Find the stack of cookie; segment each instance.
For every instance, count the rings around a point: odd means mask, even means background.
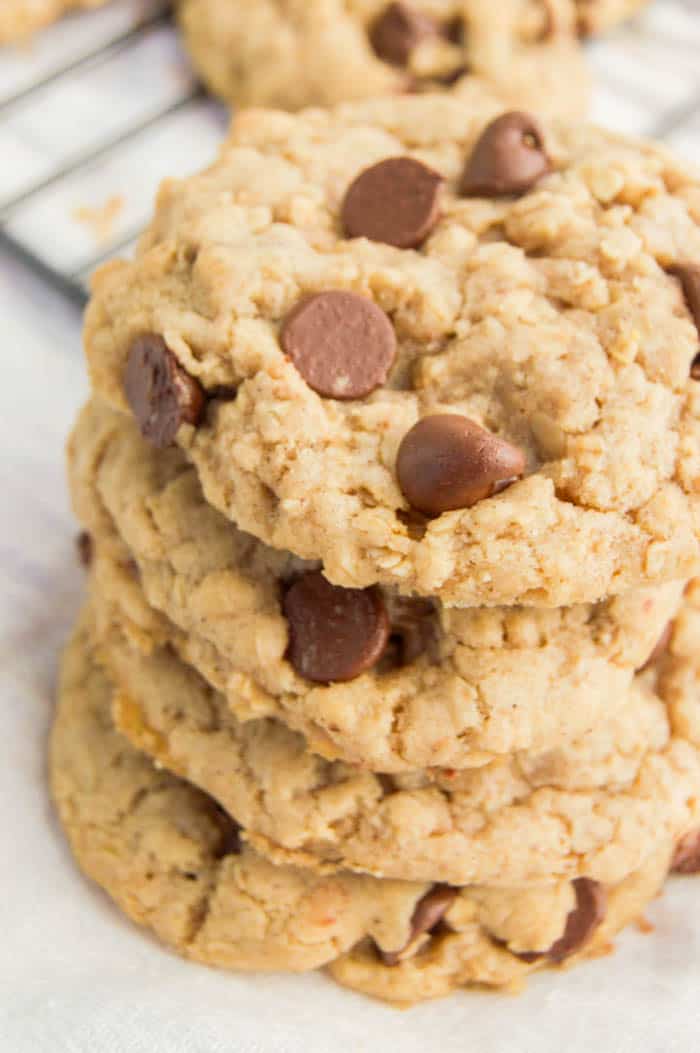
[[[130,913],[187,956],[225,967],[305,970],[326,965],[339,982],[389,1000],[410,1003],[468,985],[514,986],[531,971],[595,955],[655,896],[670,870],[700,867],[700,613],[699,558],[700,436],[700,182],[663,151],[578,124],[540,123],[531,116],[426,93],[298,113],[251,111],[239,115],[215,165],[197,176],[164,184],[134,261],[107,264],[96,277],[84,336],[94,392],[69,445],[75,510],[89,535],[90,601],[66,655],[52,749],[53,794],[79,863]]]

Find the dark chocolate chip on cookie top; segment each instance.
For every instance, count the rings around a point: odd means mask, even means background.
[[[284,319],[280,336],[281,346],[308,385],[320,395],[341,400],[362,398],[384,383],[396,357],[396,338],[393,326],[387,315],[368,298],[354,293],[340,290],[330,290],[306,297]]]
[[[173,441],[181,425],[185,423],[195,425],[200,421],[206,399],[201,385],[183,369],[160,335],[144,334],[135,339],[130,348],[123,380],[126,398],[143,436],[156,447],[165,447]]]
[[[342,223],[347,236],[351,238],[359,237],[405,249],[420,247],[439,220],[441,193],[444,181],[442,176],[419,161],[409,157],[396,157],[387,159],[362,171],[353,182],[346,193],[342,209]]]
[[[462,178],[460,190],[464,196],[496,197],[523,194],[532,188],[550,169],[551,165],[546,150],[543,130],[535,118],[528,114],[517,111],[511,111],[498,117],[487,126],[476,143],[468,160]]]
[[[404,496],[412,507],[429,516],[437,516],[444,512],[468,507],[493,494],[523,475],[527,460],[522,450],[481,427],[466,417],[455,414],[434,414],[419,420],[403,438],[397,455],[397,478]]]

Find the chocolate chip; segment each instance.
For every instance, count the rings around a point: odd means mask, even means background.
[[[471,506],[480,500],[493,495],[499,484],[513,482],[524,473],[526,462],[523,451],[482,428],[466,417],[452,414],[438,414],[425,417],[412,427],[402,440],[397,456],[397,476],[403,494],[412,506],[427,515],[438,515],[447,511]]]
[[[85,569],[91,565],[93,557],[93,541],[91,535],[85,531],[81,531],[76,538],[76,546],[79,562]]]
[[[665,653],[671,640],[673,633],[673,622],[669,622],[666,626],[645,663],[640,668],[640,672],[649,668],[655,664]]]
[[[320,572],[308,572],[289,588],[283,600],[283,609],[289,625],[289,644],[287,657],[299,675],[311,681],[326,683],[352,680],[370,668],[381,658],[389,639],[390,623],[381,594],[376,588],[361,589],[345,589],[330,584]]]
[[[457,890],[448,885],[437,884],[417,902],[412,916],[410,934],[405,946],[396,952],[380,952],[383,962],[390,967],[398,964],[404,952],[418,937],[435,929],[449,909],[457,895]]]
[[[560,963],[584,947],[589,941],[595,931],[605,918],[607,910],[607,894],[605,888],[598,882],[588,878],[579,878],[572,881],[576,899],[576,905],[567,918],[563,935],[547,951],[523,953],[516,956],[527,962],[532,962],[545,958],[556,963]]]
[[[443,28],[443,34],[447,40],[456,45],[463,45],[467,33],[465,23],[463,16],[454,16],[447,21]]]
[[[402,249],[415,248],[422,244],[434,228],[439,219],[441,191],[444,181],[441,175],[420,162],[409,157],[395,157],[383,161],[361,172],[348,189],[342,207],[342,222],[348,238],[363,237],[376,242],[386,243]]]
[[[672,864],[673,872],[687,875],[700,873],[700,830],[691,832],[681,839],[676,848]]]
[[[214,817],[221,833],[220,840],[216,847],[215,854],[217,859],[222,859],[228,856],[240,854],[242,849],[241,826],[213,801]]]
[[[379,58],[392,65],[400,67],[406,66],[414,49],[427,37],[439,35],[439,26],[436,20],[418,11],[409,4],[397,2],[389,4],[373,22],[369,31],[369,39],[372,47]]]
[[[545,149],[543,132],[537,121],[526,113],[512,111],[498,117],[488,125],[475,145],[463,175],[460,190],[463,195],[493,197],[522,194],[531,188],[551,168]]]
[[[368,298],[346,291],[327,291],[305,298],[292,310],[283,323],[280,339],[282,347],[309,386],[321,395],[337,399],[354,399],[366,396],[385,381],[396,356],[396,336],[388,316]]]
[[[669,268],[669,273],[678,278],[680,282],[686,304],[700,335],[700,264],[687,263],[675,265]],[[690,371],[691,379],[700,380],[700,352],[694,358],[691,364]]]
[[[393,596],[390,608],[391,638],[397,650],[397,664],[404,666],[414,662],[424,654],[431,662],[439,661],[440,627],[439,615],[434,600]]]
[[[207,390],[208,399],[227,402],[228,401],[234,401],[237,397],[238,391],[237,387],[230,385],[217,385]]]
[[[197,424],[204,408],[204,394],[200,384],[181,367],[161,336],[154,334],[144,334],[136,339],[131,346],[124,376],[124,388],[127,400],[143,436],[155,446],[161,448],[170,445],[182,423]]]

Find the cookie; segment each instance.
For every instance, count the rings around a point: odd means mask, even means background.
[[[24,38],[54,21],[67,12],[74,9],[95,8],[107,2],[107,0],[4,0],[0,12],[0,45],[4,45]]]
[[[444,91],[456,93],[474,105],[491,98],[507,105],[524,105],[549,114],[581,116],[588,100],[588,77],[576,37],[576,15],[571,0],[501,0],[497,10],[477,0],[418,0],[408,3],[389,3],[385,0],[242,0],[183,0],[178,9],[185,42],[206,85],[229,102],[240,106],[269,106],[292,110],[312,105],[325,106],[400,92]]]
[[[676,840],[700,824],[700,753],[692,726],[677,731],[670,711],[644,676],[607,718],[578,740],[541,752],[521,752],[472,770],[438,769],[381,776],[358,766],[326,761],[309,751],[304,738],[271,718],[239,722],[223,698],[168,648],[144,647],[130,635],[128,617],[105,600],[97,579],[92,593],[103,659],[118,689],[114,704],[115,723],[135,744],[162,765],[208,792],[245,827],[249,842],[274,861],[292,862],[324,871],[340,867],[372,873],[379,877],[432,880],[460,885],[475,882],[501,886],[550,880],[552,876],[589,877],[611,884],[641,864],[659,836]],[[685,706],[692,715],[698,707],[697,687]]]
[[[648,4],[648,0],[576,0],[577,18],[579,31],[583,36],[605,32],[624,20],[633,16]]]
[[[615,932],[639,915],[659,890],[668,868],[672,846],[661,841],[639,870],[608,888],[591,882],[556,881],[536,888],[499,890],[477,887],[449,890],[429,884],[387,881],[346,873],[320,877],[300,868],[273,866],[239,841],[237,828],[204,793],[156,768],[114,731],[109,714],[112,686],[93,660],[88,614],[84,615],[63,659],[58,706],[51,738],[50,777],[56,807],[78,863],[134,921],[146,927],[183,956],[217,967],[248,970],[309,970],[328,965],[339,982],[393,1002],[412,1003],[473,984],[513,987],[534,969],[596,955],[607,949]]]
[[[95,278],[86,324],[86,346],[94,387],[112,406],[136,414],[144,434],[162,445],[175,438],[198,470],[208,502],[267,544],[322,563],[328,580],[343,587],[395,586],[402,594],[438,597],[447,605],[561,606],[595,601],[637,586],[691,577],[698,565],[697,511],[700,477],[698,334],[692,311],[693,259],[700,260],[700,182],[662,150],[579,125],[542,127],[522,113],[493,117],[442,95],[377,101],[296,115],[260,111],[239,116],[216,164],[200,175],[162,185],[154,219],[133,262],[110,262]]]
[[[262,714],[277,717],[305,735],[314,752],[386,772],[441,766],[466,767],[521,749],[544,750],[581,735],[626,697],[635,669],[642,667],[680,604],[682,586],[649,587],[598,604],[562,609],[443,609],[438,602],[397,597],[393,590],[380,587],[361,594],[324,584],[315,566],[271,549],[240,531],[204,501],[196,473],[176,447],[162,452],[144,441],[132,419],[94,401],[83,410],[70,443],[70,479],[77,515],[95,538],[98,555],[95,568],[99,591],[128,614],[132,627],[147,639],[171,645],[225,695],[232,712],[242,721]],[[340,623],[327,615],[328,597],[343,610]],[[159,620],[139,596],[139,582],[150,604],[169,617]]]

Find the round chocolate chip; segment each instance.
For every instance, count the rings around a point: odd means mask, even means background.
[[[689,263],[675,265],[669,268],[669,272],[679,279],[686,304],[699,334],[700,334],[700,265]],[[691,379],[700,380],[700,352],[694,358],[691,364],[690,371]]]
[[[439,34],[439,27],[436,20],[418,11],[411,4],[397,2],[390,3],[373,22],[369,31],[369,39],[372,47],[379,58],[392,65],[400,67],[406,66],[414,49],[422,40]]]
[[[170,444],[174,439],[180,426],[184,423],[195,425],[199,422],[205,403],[204,393],[199,383],[181,367],[161,336],[154,334],[146,334],[137,338],[131,346],[124,376],[124,389],[127,400],[143,436],[155,446],[161,448]]]
[[[700,873],[700,830],[695,830],[684,836],[677,845],[672,864],[672,870],[677,873],[684,874],[695,874]]]
[[[299,675],[309,680],[324,683],[347,681],[353,679],[374,665],[381,657],[389,640],[390,623],[381,594],[375,587],[363,590],[340,588],[329,583],[320,572],[309,572],[291,586],[284,597],[283,608],[289,627],[289,644],[287,657]]]
[[[482,428],[466,417],[450,414],[439,414],[422,418],[404,437],[398,451],[397,474],[400,487],[409,504],[426,515],[435,516],[447,511],[471,506],[480,500],[490,496],[524,474],[526,462],[523,451]]]
[[[354,293],[342,291],[329,291],[313,295],[301,301],[284,320],[280,338],[282,347],[309,386],[323,396],[339,399],[354,399],[364,397],[385,382],[396,355],[396,336],[388,316],[370,300]]]
[[[574,908],[567,917],[564,933],[547,951],[517,954],[525,962],[533,962],[545,958],[556,963],[560,963],[583,948],[589,941],[595,931],[605,918],[607,911],[607,894],[605,888],[598,882],[588,878],[578,878],[573,881],[576,903]]]
[[[385,160],[365,170],[356,178],[347,191],[342,208],[342,222],[348,238],[363,237],[376,242],[389,244],[401,249],[415,248],[422,244],[434,228],[439,218],[441,189],[444,181],[441,175],[411,157],[397,157]]]
[[[417,902],[412,916],[410,934],[405,946],[396,952],[380,952],[383,961],[386,965],[393,966],[398,964],[403,953],[418,937],[433,930],[439,923],[454,901],[457,895],[457,890],[449,885],[437,884]]]
[[[498,117],[487,126],[475,146],[463,174],[460,190],[463,195],[493,197],[522,194],[530,189],[551,168],[545,149],[543,132],[537,121],[526,113],[512,111]]]

